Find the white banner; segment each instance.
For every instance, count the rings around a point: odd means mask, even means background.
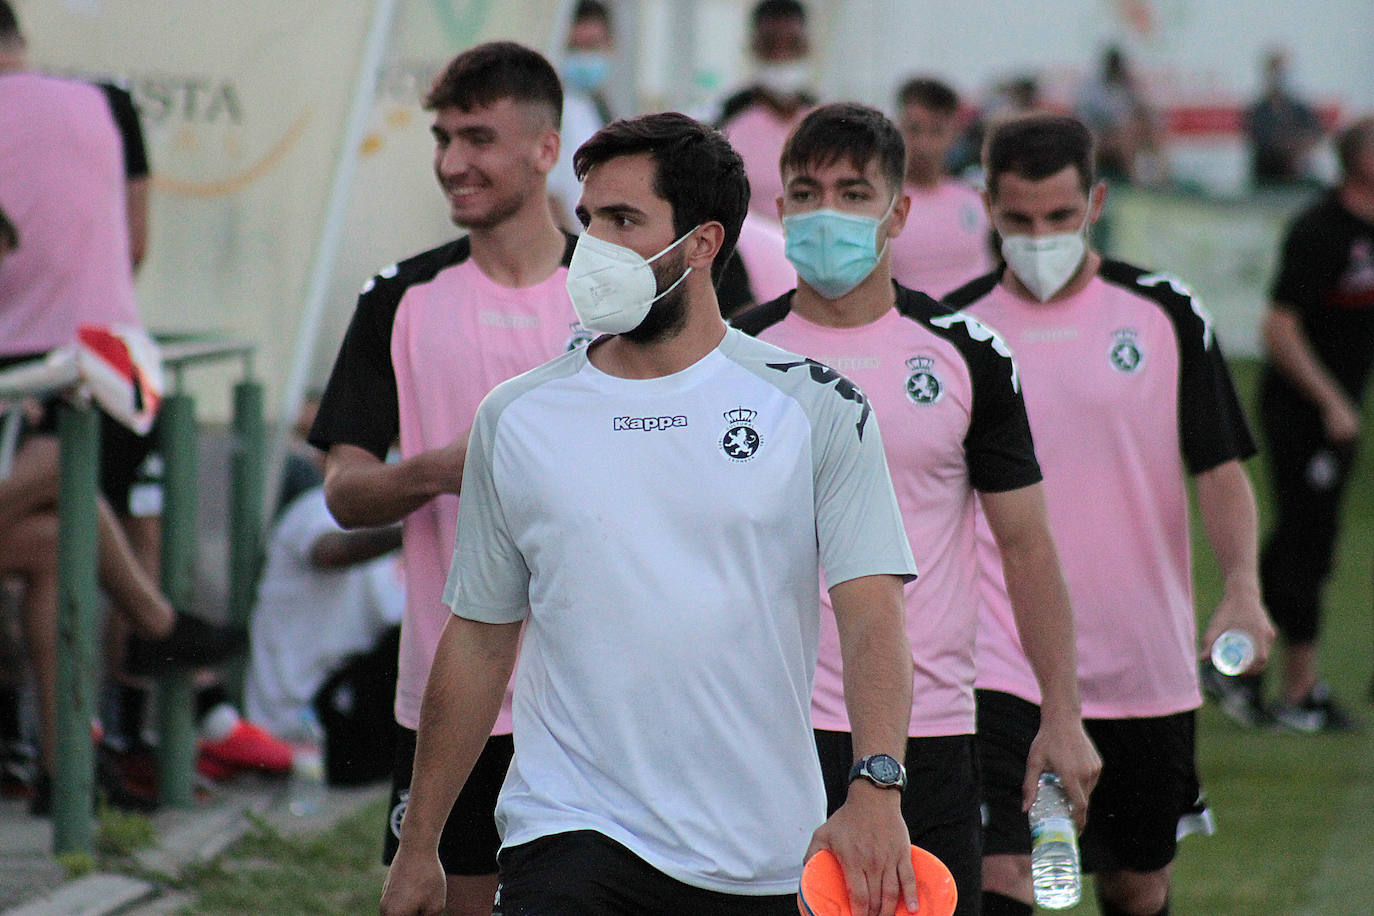
[[[128,87],[140,112],[153,170],[148,254],[138,278],[139,308],[153,332],[215,332],[253,340],[258,346],[255,368],[268,387],[268,415],[277,415],[329,193],[373,6],[369,0],[21,0],[14,5],[29,43],[31,66],[43,71],[112,79]],[[492,37],[510,37],[542,49],[552,33],[557,0],[403,0],[399,10],[360,155],[358,177],[317,352],[316,379],[324,378],[362,281],[381,266],[455,235],[432,178],[428,117],[417,101],[435,71],[462,48]],[[229,411],[227,385],[240,376],[236,368],[195,368],[186,379],[205,419],[224,419]]]

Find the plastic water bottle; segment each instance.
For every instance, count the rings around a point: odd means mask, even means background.
[[[1068,797],[1060,779],[1056,774],[1045,772],[1040,777],[1037,793],[1029,814],[1032,842],[1031,863],[1034,900],[1039,906],[1048,909],[1064,909],[1077,905],[1081,896],[1081,872],[1076,833]]]
[[[288,810],[294,815],[303,817],[319,813],[323,809],[326,791],[323,752],[323,731],[312,707],[302,711],[297,731],[292,742],[293,748],[289,788]]]
[[[1218,636],[1212,646],[1210,655],[1212,663],[1217,670],[1227,676],[1239,675],[1249,668],[1255,657],[1255,647],[1254,640],[1248,632],[1238,629],[1228,629]]]

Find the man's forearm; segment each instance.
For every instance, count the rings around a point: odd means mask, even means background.
[[[1199,511],[1209,543],[1218,562],[1226,589],[1252,589],[1258,593],[1258,569],[1257,565],[1258,521],[1255,498],[1248,476],[1239,461],[1231,460],[1201,473],[1196,477],[1196,491]]]
[[[455,616],[448,619],[439,643],[422,704],[411,789],[401,836],[401,846],[432,852],[436,847],[453,802],[483,749],[496,718],[515,661],[520,624],[482,624]]]
[[[393,464],[388,464],[366,450],[350,445],[334,445],[326,458],[325,491],[327,505],[338,523],[345,528],[378,527],[398,522],[443,492],[457,492],[461,476],[461,465],[455,470],[446,459],[446,450],[437,448]]]
[[[830,590],[840,636],[845,701],[851,728],[855,758],[883,752],[903,760],[912,704],[912,659],[905,627],[901,582],[896,576],[869,576],[841,583]]]

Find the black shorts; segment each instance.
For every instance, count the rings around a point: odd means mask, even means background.
[[[547,914],[601,916],[679,916],[683,914],[711,914],[715,916],[797,916],[797,894],[757,896],[727,894],[686,884],[658,871],[622,845],[596,831],[582,830],[548,835],[500,852],[501,880],[492,916],[543,916]]]
[[[900,806],[913,844],[937,856],[950,870],[956,881],[959,902],[955,915],[977,914],[981,895],[981,830],[979,782],[974,735],[908,738],[905,757],[908,781]],[[853,757],[851,733],[817,730],[815,736],[827,797],[827,814],[833,814],[845,800]]]
[[[1104,761],[1101,777],[1090,799],[1088,824],[1080,839],[1084,872],[1118,869],[1148,872],[1163,868],[1175,858],[1178,837],[1193,832],[1211,833],[1211,817],[1203,798],[1195,766],[1195,715],[1190,711],[1159,717],[1085,720],[1084,727]],[[977,695],[978,723],[978,749],[982,766],[985,854],[1030,854],[1028,818],[1021,810],[1021,789],[1028,752],[1039,725],[1039,707],[1005,692],[978,690]]]
[[[512,735],[494,735],[489,738],[468,779],[455,801],[441,834],[438,854],[447,875],[489,875],[498,872],[496,853],[501,845],[494,818],[496,802],[513,753]],[[383,854],[383,864],[390,864],[398,848],[401,822],[408,799],[416,745],[416,731],[396,725],[395,762]]]
[[[158,443],[158,428],[156,423],[148,435],[138,435],[97,407],[100,425],[99,488],[115,511],[122,515],[161,515],[162,456],[156,451]],[[24,433],[56,435],[59,396],[53,396],[42,401],[42,418],[24,427]],[[44,354],[0,357],[0,370],[41,358]],[[134,498],[135,485],[156,488],[156,512],[150,508],[154,500],[150,497]]]

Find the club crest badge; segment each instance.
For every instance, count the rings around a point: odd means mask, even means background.
[[[752,424],[758,411],[741,407],[723,413],[727,423],[727,427],[720,440],[720,445],[723,452],[730,460],[738,462],[748,461],[757,453],[761,445],[761,436]]]
[[[933,371],[935,360],[930,357],[919,356],[910,358],[905,361],[911,372],[905,383],[905,390],[911,401],[919,405],[930,405],[938,401],[943,393],[943,384]]]
[[[1113,367],[1117,370],[1124,373],[1133,373],[1139,370],[1143,362],[1144,355],[1137,340],[1137,332],[1131,329],[1122,329],[1115,332],[1112,346],[1109,353],[1109,359]]]
[[[389,815],[389,827],[394,837],[398,840],[400,839],[401,825],[408,805],[409,791],[407,788],[399,793],[397,804],[393,807]]]
[[[586,347],[590,342],[596,338],[596,334],[586,329],[578,322],[570,323],[570,327],[571,336],[566,343],[565,350],[569,352],[581,348]]]

